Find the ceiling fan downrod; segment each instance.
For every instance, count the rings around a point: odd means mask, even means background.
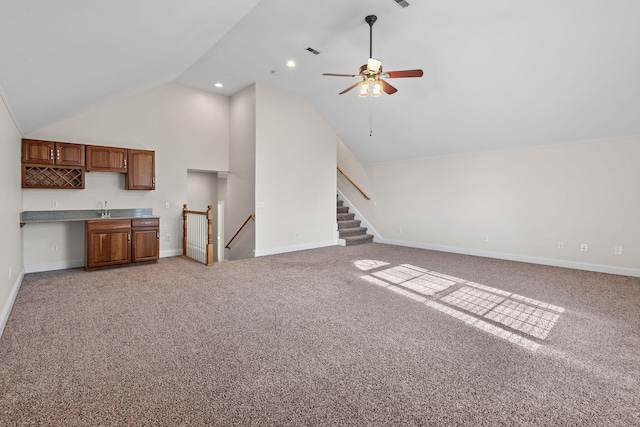
[[[373,58],[372,51],[372,28],[377,19],[377,15],[369,15],[365,17],[365,22],[369,25],[370,29],[370,51],[369,58]]]

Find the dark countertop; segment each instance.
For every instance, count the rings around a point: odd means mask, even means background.
[[[103,218],[101,215],[102,211],[97,209],[87,210],[60,210],[38,211],[23,211],[20,215],[20,225],[30,223],[41,223],[60,222],[79,221],[107,219],[122,219],[145,218],[159,218],[159,216],[154,216],[152,208],[136,208],[134,209],[111,209],[108,211],[111,216]]]

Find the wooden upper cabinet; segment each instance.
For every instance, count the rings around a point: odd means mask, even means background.
[[[155,151],[128,149],[128,165],[129,169],[127,173],[127,177],[125,181],[127,190],[155,190]]]
[[[84,145],[79,144],[61,143],[56,143],[56,165],[75,166],[85,166],[85,150]]]
[[[22,163],[27,164],[52,165],[64,166],[83,167],[85,164],[85,150],[84,145],[58,142],[27,139],[23,139],[22,150]]]
[[[22,163],[35,164],[54,164],[55,158],[55,142],[50,141],[46,141],[23,139],[22,142]]]
[[[127,172],[127,148],[86,145],[86,171],[110,172],[125,173]]]

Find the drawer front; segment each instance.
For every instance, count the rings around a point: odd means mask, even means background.
[[[159,218],[135,218],[131,220],[131,226],[135,228],[138,227],[158,227],[159,225]]]
[[[127,229],[131,227],[131,220],[127,219],[120,219],[116,220],[110,219],[103,220],[86,220],[87,231],[96,230],[104,230],[119,229],[123,228]]]

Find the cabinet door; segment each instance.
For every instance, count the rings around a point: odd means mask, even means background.
[[[159,259],[159,228],[146,228],[140,229],[132,228],[132,262],[149,261]]]
[[[26,139],[22,139],[22,163],[35,164],[55,164],[55,143],[56,142]]]
[[[99,267],[130,263],[131,259],[131,232],[129,220],[92,220],[87,222],[86,257],[86,268],[89,269]]]
[[[56,165],[73,166],[84,166],[85,162],[85,150],[84,145],[80,144],[61,143],[57,143],[55,148],[56,152],[55,161]]]
[[[127,172],[127,149],[124,148],[97,146],[87,146],[86,147],[86,171],[110,172],[125,173]]]
[[[126,186],[126,190],[155,190],[155,151],[138,150],[128,149],[129,169],[127,173]]]

